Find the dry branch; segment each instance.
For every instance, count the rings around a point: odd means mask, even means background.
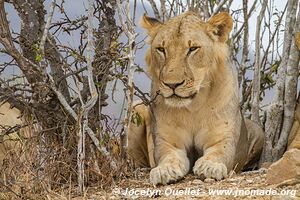
[[[261,65],[260,58],[260,52],[261,46],[260,42],[261,28],[261,23],[262,23],[265,12],[268,2],[268,0],[264,0],[258,17],[257,17],[255,46],[255,57],[254,72],[254,76],[252,82],[252,91],[251,100],[252,98],[251,105],[251,113],[252,111],[251,119],[258,124],[260,124],[259,113],[260,105],[259,107],[260,99],[260,77],[261,71],[260,73],[261,68],[260,63]]]
[[[215,7],[212,14],[210,15],[212,16],[218,13],[222,8],[227,1],[228,3],[228,0],[221,0]]]
[[[121,8],[122,8],[120,0],[117,0],[117,4],[119,20],[122,26],[122,29],[128,39],[128,52],[127,57],[128,61],[127,66],[128,76],[127,80],[129,89],[126,93],[127,103],[127,110],[124,121],[124,132],[122,138],[122,157],[126,159],[126,155],[125,153],[127,150],[127,135],[132,115],[132,108],[134,91],[133,82],[133,78],[135,70],[135,53],[136,49],[135,40],[136,34],[134,28],[134,24],[130,15],[130,5],[129,0],[126,1],[125,10],[126,26],[124,22],[124,20],[122,16]]]
[[[43,33],[40,43],[39,49],[40,49],[42,56],[43,58],[45,54],[45,45],[49,30],[51,24],[55,9],[56,1],[57,0],[54,0],[51,2],[49,15],[46,22]]]
[[[19,53],[19,52],[14,45],[10,30],[9,24],[6,17],[6,13],[4,7],[4,1],[0,0],[0,42],[5,48],[9,55],[13,57],[18,64],[18,65],[23,72],[26,76],[28,82],[33,84],[39,81],[43,81],[43,77],[37,66],[33,62],[29,60]]]
[[[148,2],[149,2],[151,6],[155,16],[157,19],[161,19],[159,11],[157,7],[157,5],[155,1],[153,0],[148,0]]]

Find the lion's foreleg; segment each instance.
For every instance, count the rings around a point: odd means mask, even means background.
[[[194,166],[193,169],[194,174],[198,175],[201,179],[208,178],[212,178],[218,180],[225,179],[228,175],[228,171],[232,169],[234,161],[234,156],[236,147],[233,139],[229,137],[230,138],[219,139],[217,140],[218,142],[214,144],[208,146],[204,145],[204,152],[203,156],[196,161]]]
[[[186,151],[183,149],[177,148],[173,146],[169,143],[164,141],[160,141],[159,137],[157,141],[157,146],[155,151],[158,152],[158,166],[152,169],[150,173],[150,182],[156,185],[159,184],[165,184],[177,181],[183,177],[188,173],[190,165],[187,155]]]

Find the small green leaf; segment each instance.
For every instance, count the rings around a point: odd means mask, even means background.
[[[101,88],[102,86],[101,82],[95,82],[96,87]]]
[[[42,55],[40,54],[36,54],[35,59],[37,62],[41,62],[42,58]]]
[[[277,73],[278,68],[280,64],[280,61],[276,61],[272,64],[271,69],[271,71]]]
[[[135,125],[139,126],[143,124],[143,120],[142,116],[138,113],[134,113],[132,116],[131,122],[134,124],[137,124]]]
[[[269,83],[273,84],[274,82],[274,81],[271,75],[269,73],[266,77],[266,81]]]

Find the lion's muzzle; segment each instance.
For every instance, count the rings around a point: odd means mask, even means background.
[[[175,83],[168,83],[162,82],[163,84],[173,90],[174,90],[179,86],[184,84],[185,80],[181,81],[183,82]]]

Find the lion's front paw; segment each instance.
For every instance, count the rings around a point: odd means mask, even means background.
[[[193,168],[193,171],[195,175],[197,175],[202,178],[212,178],[217,180],[221,180],[227,177],[227,167],[222,163],[214,162],[210,160],[206,160],[206,159],[201,158],[197,160]]]
[[[155,185],[162,184],[164,185],[170,183],[174,182],[184,177],[188,171],[182,164],[163,164],[165,165],[160,165],[154,168],[150,171],[150,182]]]

